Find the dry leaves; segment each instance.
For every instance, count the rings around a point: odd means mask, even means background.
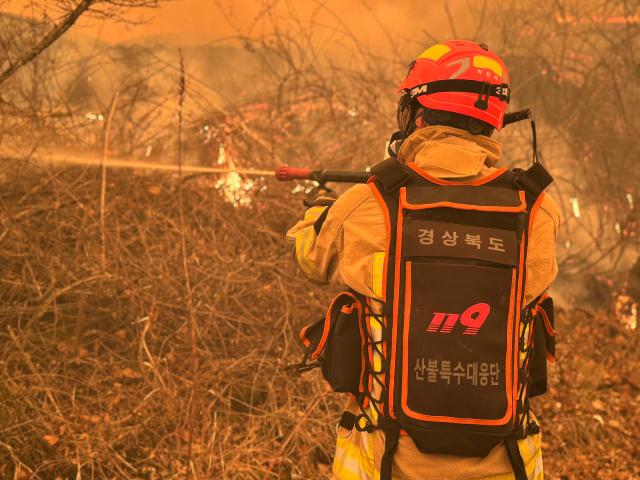
[[[49,434],[47,435],[43,435],[42,439],[50,445],[53,446],[57,444],[58,444],[59,440],[60,440],[58,436],[53,434]]]

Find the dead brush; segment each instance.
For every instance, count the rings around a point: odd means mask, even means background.
[[[543,431],[543,453],[546,477],[563,479],[595,478],[612,479],[635,479],[640,473],[640,466],[637,461],[640,454],[634,433],[640,425],[636,412],[640,404],[640,377],[636,368],[640,345],[640,339],[637,332],[625,329],[608,311],[591,312],[581,309],[561,310],[557,327],[557,360],[555,365],[550,367],[549,394],[533,402],[533,409],[541,419]]]
[[[103,272],[100,220],[99,170],[44,170],[35,165],[2,164],[8,176],[0,197],[1,244],[0,333],[0,478],[185,478],[189,445],[188,408],[192,393],[192,349],[180,237],[179,209],[175,179],[110,171],[105,219],[106,268]],[[193,414],[191,466],[193,478],[312,478],[331,461],[334,422],[343,400],[328,393],[315,374],[293,380],[282,368],[300,359],[296,338],[300,326],[322,312],[330,292],[313,288],[292,268],[283,237],[287,225],[300,213],[284,188],[271,188],[256,199],[254,207],[235,209],[218,197],[209,180],[200,179],[183,184],[186,256],[193,297],[192,311],[197,323],[197,399]]]
[[[292,267],[283,234],[300,210],[286,187],[273,185],[257,195],[252,207],[234,208],[223,200],[204,177],[183,183],[185,249],[193,299],[191,311],[187,303],[176,178],[110,171],[105,219],[106,270],[102,271],[102,240],[99,211],[101,174],[98,169],[52,169],[4,162],[5,181],[0,192],[0,260],[2,267],[0,298],[0,479],[183,479],[190,464],[192,478],[303,479],[327,477],[334,444],[334,426],[344,399],[328,392],[317,372],[293,379],[282,369],[301,358],[296,334],[301,326],[323,312],[333,291],[309,285]],[[533,405],[543,425],[546,469],[550,478],[604,478],[632,478],[640,473],[634,433],[640,426],[636,413],[640,402],[640,379],[636,368],[640,345],[638,334],[624,329],[604,312],[562,311],[558,321],[558,364],[551,368],[551,393]],[[197,322],[197,398],[190,437],[188,417],[193,387],[193,346],[189,332],[191,313]]]

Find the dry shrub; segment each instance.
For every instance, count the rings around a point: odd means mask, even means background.
[[[292,267],[283,232],[301,211],[286,187],[272,185],[258,196],[252,207],[236,209],[223,201],[205,177],[183,181],[188,266],[197,331],[196,356],[191,353],[188,306],[180,243],[177,178],[133,175],[129,172],[110,172],[107,194],[106,270],[102,270],[99,216],[99,171],[71,168],[50,170],[5,163],[0,209],[0,261],[3,267],[0,294],[0,478],[75,478],[79,468],[82,478],[183,478],[189,464],[194,478],[312,478],[329,463],[333,444],[333,425],[342,399],[330,395],[314,374],[295,380],[282,370],[300,358],[297,330],[324,310],[328,292],[311,287]],[[197,367],[195,396],[192,391],[194,359]],[[189,422],[189,410],[194,411],[194,422]]]
[[[550,367],[550,392],[532,404],[542,423],[544,460],[548,478],[571,479],[597,478],[602,479],[636,479],[640,474],[640,451],[636,436],[640,423],[637,413],[640,407],[640,376],[637,365],[640,354],[640,338],[636,331],[630,331],[621,326],[608,311],[593,312],[577,308],[569,311],[562,309],[558,315],[557,336],[557,363]]]
[[[270,183],[249,208],[233,208],[221,199],[204,176],[183,181],[188,270],[191,283],[193,312],[197,325],[196,356],[192,354],[183,263],[176,177],[109,172],[106,218],[106,270],[102,270],[99,219],[99,174],[97,170],[53,169],[4,163],[0,205],[0,261],[3,267],[0,294],[0,477],[30,479],[78,478],[121,479],[185,478],[189,466],[193,478],[324,478],[328,474],[334,442],[334,427],[343,399],[328,392],[317,373],[293,379],[282,368],[298,360],[297,329],[324,310],[332,290],[313,286],[294,270],[284,239],[284,231],[300,213],[299,200],[287,187]],[[636,369],[640,340],[605,314],[576,310],[559,314],[558,365],[551,369],[551,393],[534,404],[545,431],[545,460],[549,478],[633,478],[640,473],[636,460],[640,455],[634,435],[640,425],[636,413],[640,404],[640,378]],[[192,396],[194,359],[196,386]]]

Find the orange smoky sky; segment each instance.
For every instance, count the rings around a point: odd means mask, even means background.
[[[242,34],[252,36],[265,32],[265,17],[284,19],[298,18],[302,23],[311,21],[329,28],[347,29],[354,35],[374,48],[379,45],[388,44],[389,37],[401,39],[406,43],[424,41],[427,32],[439,39],[454,36],[445,7],[445,0],[406,0],[402,1],[380,0],[267,0],[175,0],[161,3],[158,8],[131,10],[123,15],[130,23],[101,20],[84,16],[69,34],[79,34],[96,38],[110,43],[143,41],[149,39],[175,44],[201,44],[237,34],[239,29]],[[449,11],[453,19],[457,36],[469,37],[475,24],[471,7],[482,2],[461,0],[450,0]],[[6,0],[0,3],[2,10],[30,16],[29,0]]]

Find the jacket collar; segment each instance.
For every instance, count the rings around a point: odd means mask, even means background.
[[[486,171],[486,167],[493,167],[499,162],[501,154],[501,146],[499,142],[488,137],[480,135],[473,135],[464,130],[446,126],[430,126],[417,130],[404,141],[398,153],[398,158],[401,163],[415,162],[417,166],[431,175],[440,178],[453,178],[474,177]]]

